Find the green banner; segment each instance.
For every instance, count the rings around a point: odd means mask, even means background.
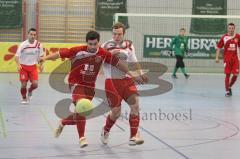
[[[22,27],[22,0],[0,0],[0,28],[18,28]]]
[[[188,48],[189,52],[185,55],[185,57],[190,58],[199,58],[203,59],[210,58],[208,59],[215,58],[215,56],[216,50],[215,50],[217,43],[220,38],[221,37],[206,37],[194,36],[190,36],[188,42]],[[143,50],[144,52],[144,57],[148,58],[171,57],[170,46],[170,44],[174,36],[156,35],[144,35],[144,46]]]
[[[226,32],[227,19],[212,19],[204,18],[206,19],[200,18],[192,18],[191,22],[191,26],[190,33],[199,34],[211,35],[222,34]],[[193,0],[192,14],[195,15],[226,15],[227,13],[227,0]]]
[[[99,30],[111,30],[111,28],[113,24],[113,17],[115,13],[126,13],[127,11],[126,6],[127,0],[96,0],[96,29]],[[119,19],[118,21],[123,23],[127,28],[128,26],[128,22],[127,17],[119,17]]]

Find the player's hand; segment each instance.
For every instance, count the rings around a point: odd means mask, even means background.
[[[38,61],[39,63],[43,63],[45,60],[45,58],[43,57],[39,57]]]
[[[188,50],[186,50],[185,53],[188,57],[189,56],[191,55],[191,52]]]
[[[23,67],[19,64],[18,63],[17,69],[19,72],[22,68]]]
[[[143,74],[139,77],[141,77],[143,82],[146,83],[149,81],[148,75],[147,77],[145,74]]]
[[[219,58],[216,58],[215,61],[217,63],[219,63]]]
[[[171,50],[169,50],[168,53],[172,58],[173,55],[173,51]]]
[[[39,67],[40,72],[43,72],[44,68],[43,64],[42,66],[41,64]]]
[[[137,77],[133,77],[134,82],[136,82],[138,84],[144,84],[143,79],[142,80],[141,76],[135,76]]]
[[[139,84],[144,84],[148,82],[148,77],[147,76],[143,74],[143,75],[138,76],[134,77],[133,78],[134,81]]]
[[[116,49],[110,52],[114,55],[118,55],[120,53],[120,49]]]

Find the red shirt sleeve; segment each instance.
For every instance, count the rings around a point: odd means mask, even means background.
[[[223,35],[217,45],[217,48],[223,48],[224,46],[224,39],[223,41],[224,37]]]
[[[240,34],[237,34],[238,43],[238,47],[240,47]]]
[[[116,66],[118,64],[119,60],[119,58],[113,55],[109,52],[104,50],[105,54],[106,54],[105,58],[105,62],[114,66]]]
[[[73,47],[69,49],[68,48],[64,48],[60,49],[59,53],[61,58],[71,58],[75,57],[77,53],[81,50],[81,47],[77,46],[79,47]]]

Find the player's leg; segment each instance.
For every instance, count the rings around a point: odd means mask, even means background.
[[[136,145],[143,144],[144,142],[144,140],[140,138],[140,135],[138,131],[140,121],[139,104],[139,99],[137,89],[134,83],[131,79],[127,79],[125,80],[126,84],[124,88],[125,88],[123,95],[124,100],[127,102],[130,107],[129,123],[130,127],[130,136],[129,145]]]
[[[230,74],[226,73],[228,74],[225,74],[225,88],[226,92],[225,95],[226,97],[231,96],[230,91]]]
[[[77,113],[72,113],[72,114],[68,116],[68,117],[61,120],[58,127],[55,132],[55,137],[58,137],[61,133],[65,125],[77,125],[77,127],[79,138],[80,145],[82,148],[88,145],[88,144],[84,135],[85,131],[86,119],[86,117],[81,115]],[[86,88],[82,86],[72,86],[71,84],[70,88],[72,93],[72,100],[75,106],[77,102],[77,101],[82,98],[86,98],[92,100],[92,99],[94,95],[94,88],[92,88],[89,90]]]
[[[235,83],[237,81],[238,75],[239,74],[233,74],[233,75],[230,81],[229,90],[230,95],[232,96],[232,87]]]
[[[238,75],[239,74],[233,74],[233,75],[230,82],[230,88],[233,86],[237,79]]]
[[[64,126],[69,125],[77,125],[77,128],[79,137],[79,141],[81,148],[86,147],[88,144],[86,139],[84,135],[85,132],[86,118],[85,116],[81,116],[80,114],[76,113],[72,113],[72,114],[68,116],[68,117],[61,120],[58,127],[55,132],[55,137],[59,137],[63,130]]]
[[[20,77],[21,87],[20,91],[22,96],[22,100],[21,102],[22,104],[26,104],[28,103],[27,98],[27,82],[29,79],[27,69],[26,71],[22,65],[21,71],[20,69],[19,73]]]
[[[86,121],[86,117],[81,115],[77,113],[72,113],[72,114],[68,116],[68,117],[61,120],[58,127],[55,132],[55,137],[58,137],[61,133],[65,125],[76,125],[77,127],[77,131],[78,131],[80,147],[82,148],[87,146],[88,144],[88,143],[85,137],[85,131]],[[77,102],[77,101],[82,98],[86,98],[90,100],[92,100],[92,99],[94,95],[94,88],[87,88],[83,86],[72,86],[71,84],[70,88],[72,93],[72,100],[75,106]]]
[[[139,110],[139,99],[137,94],[133,94],[126,100],[129,105],[131,110],[130,113],[129,118],[130,132],[130,136],[129,145],[139,145],[144,143],[144,140],[140,138],[140,135],[138,131],[140,121]]]
[[[232,73],[233,75],[230,81],[229,88],[229,92],[231,96],[232,94],[232,87],[237,80],[237,79],[239,72],[239,60],[237,59],[235,59],[232,68],[233,66],[232,71]]]
[[[190,77],[189,76],[186,71],[185,66],[185,62],[184,64],[183,58],[181,55],[179,58],[179,63],[181,71],[184,75],[186,79]]]
[[[110,131],[110,130],[118,118],[120,117],[121,113],[121,107],[119,106],[115,106],[117,107],[112,107],[106,119],[106,121],[104,127],[104,129],[103,127],[105,133],[109,133]]]
[[[79,138],[80,147],[83,148],[87,146],[88,144],[88,143],[85,136],[86,119],[87,118],[83,115],[78,114],[80,113],[76,113],[76,122]],[[75,95],[75,97],[73,96],[74,101],[77,103],[77,101],[83,98],[85,98],[91,100],[92,100],[95,94],[95,88],[90,86],[78,86],[80,87],[76,87],[74,93],[73,91],[73,95]]]
[[[28,96],[29,100],[31,99],[33,90],[37,89],[38,85],[38,73],[37,66],[35,65],[31,66],[29,68],[29,76],[31,83],[30,87],[28,89]]]
[[[60,120],[59,123],[59,124],[56,130],[55,131],[54,135],[57,139],[61,134],[65,125],[76,125],[76,121],[75,118],[76,114],[73,113],[69,115],[69,116],[65,118]],[[76,97],[74,95],[73,92],[74,91],[76,86],[72,85],[69,85],[69,88],[72,93],[72,102],[75,106],[76,103],[74,98]]]
[[[27,91],[27,81],[22,81],[21,84],[21,88],[20,92],[21,90],[22,99],[21,103],[24,104],[28,104],[27,95],[26,97]]]
[[[176,57],[176,62],[173,72],[172,76],[173,78],[177,78],[176,74],[179,67],[180,67],[179,64],[179,56],[178,55],[174,56]]]
[[[121,107],[119,106],[117,107],[115,107],[111,108],[111,110],[106,119],[105,124],[102,130],[101,135],[101,141],[103,144],[107,144],[108,142],[109,134],[112,127],[115,123],[118,118],[120,117],[121,113]]]
[[[28,89],[28,95],[29,101],[31,99],[33,90],[37,89],[38,87],[38,81],[37,80],[33,80],[32,82],[31,80],[31,84],[29,88]]]
[[[230,61],[224,61],[224,65],[225,79],[225,89],[226,91],[225,96],[227,97],[231,96],[230,91],[230,78],[232,70],[232,67]]]
[[[121,103],[122,99],[118,94],[117,88],[118,89],[114,84],[113,81],[114,80],[108,79],[105,82],[105,88],[106,96],[108,101],[109,107],[110,105],[111,110],[106,119],[105,124],[102,130],[101,135],[101,140],[103,144],[107,144],[108,143],[109,133],[112,127],[115,123],[118,118],[120,117],[121,113]],[[121,82],[121,80],[117,80],[119,81],[118,84],[121,85],[119,82]]]
[[[85,136],[86,119],[86,117],[81,115],[77,113],[76,114],[76,121],[77,129],[79,137],[79,143],[81,148],[85,147],[89,144],[88,143]]]

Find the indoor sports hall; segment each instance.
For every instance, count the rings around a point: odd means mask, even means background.
[[[108,158],[128,159],[133,158],[170,159],[238,159],[240,155],[239,149],[240,143],[240,83],[238,78],[233,79],[238,73],[233,71],[227,80],[228,71],[225,60],[228,41],[224,36],[229,36],[232,43],[236,43],[236,50],[237,54],[240,46],[240,2],[236,0],[152,0],[146,1],[142,0],[54,0],[0,0],[0,144],[0,159],[55,159],[81,158],[85,159]],[[86,117],[85,135],[89,145],[81,149],[76,125],[65,126],[61,134],[58,138],[54,136],[60,120],[70,114],[76,111],[71,99],[71,92],[68,85],[68,79],[71,63],[67,58],[45,61],[42,66],[44,71],[40,72],[41,60],[38,65],[38,87],[34,90],[30,99],[28,88],[27,103],[22,103],[21,67],[19,72],[16,60],[21,42],[30,39],[29,28],[36,28],[36,38],[41,44],[38,48],[43,47],[44,56],[49,56],[57,53],[64,49],[86,44],[86,34],[91,30],[97,31],[100,35],[100,44],[112,39],[112,25],[118,22],[123,23],[126,28],[125,39],[131,41],[134,46],[137,59],[144,73],[148,78],[148,82],[144,84],[135,84],[138,90],[140,111],[139,115],[140,123],[138,131],[144,141],[141,145],[129,146],[130,128],[129,124],[130,116],[130,108],[126,102],[122,102],[120,116],[110,131],[108,145],[101,143],[101,133],[109,113],[109,103],[105,93],[105,81],[106,77],[102,68],[97,78],[94,98],[92,100],[93,107]],[[183,60],[185,68],[180,67],[174,75],[177,64],[176,44],[172,43],[179,34],[183,27],[187,38],[184,51]],[[229,23],[234,23],[234,34],[230,37]],[[217,63],[216,52],[220,48],[219,60]],[[223,39],[223,47],[219,48],[221,39]],[[238,54],[234,56],[230,55],[239,61]],[[26,88],[31,87],[30,80]],[[236,71],[240,70],[238,65]],[[228,79],[230,84],[226,84]]]

